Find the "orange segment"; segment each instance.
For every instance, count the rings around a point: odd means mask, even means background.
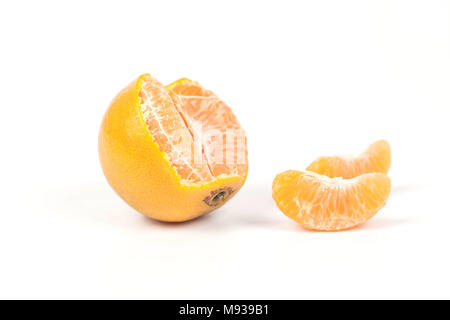
[[[240,124],[230,108],[211,91],[204,88],[197,82],[185,78],[177,81],[168,86],[169,91],[174,92],[180,98],[181,104],[181,112],[188,123],[189,123],[194,136],[202,137],[203,152],[210,169],[213,176],[218,176],[222,174],[230,174],[243,175],[246,169],[246,139],[245,134]]]
[[[167,155],[179,174],[184,180],[193,182],[208,181],[220,175],[244,175],[246,168],[246,145],[245,134],[237,119],[230,108],[211,91],[204,88],[197,82],[186,79],[181,79],[166,87],[150,76],[146,76],[139,94],[143,116],[155,141]]]
[[[196,81],[191,80],[186,78],[182,78],[178,80],[168,85],[167,84],[167,89],[172,91],[180,95],[184,96],[203,97],[214,96],[213,92],[204,88]]]
[[[307,229],[326,231],[336,231],[350,228],[366,221],[372,217],[385,205],[390,192],[391,185],[390,180],[385,174],[379,173],[364,174],[353,179],[331,178],[311,172],[305,172],[290,170],[277,175],[273,182],[273,197],[277,205],[283,213]]]
[[[343,177],[344,179],[348,179],[356,177],[362,174],[375,172],[386,173],[389,171],[391,160],[391,153],[389,143],[384,140],[380,140],[371,144],[366,151],[358,156],[324,156],[317,159],[308,166],[306,170],[325,175],[331,178],[338,177]]]
[[[139,92],[142,114],[149,130],[153,138],[163,152],[167,154],[170,160],[176,167],[178,173],[184,179],[194,181],[204,181],[211,180],[212,176],[209,170],[204,158],[194,159],[193,154],[194,140],[176,106],[180,102],[177,96],[171,96],[164,86],[157,80],[148,76],[144,78],[142,87]]]

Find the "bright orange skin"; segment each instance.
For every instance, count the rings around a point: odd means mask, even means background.
[[[342,156],[322,156],[317,159],[308,166],[306,170],[327,176],[331,178],[337,177],[341,177],[345,179],[350,179],[363,174],[377,172],[386,174],[389,170],[391,162],[391,153],[389,143],[384,140],[380,140],[371,144],[366,151],[359,155],[354,157]]]
[[[99,137],[99,157],[104,174],[112,188],[132,207],[143,214],[154,219],[171,222],[180,222],[196,218],[218,208],[236,194],[246,180],[248,167],[244,176],[226,176],[217,178],[210,182],[206,182],[187,184],[182,182],[180,177],[170,163],[166,155],[160,151],[158,145],[153,141],[142,115],[140,108],[138,95],[143,75],[122,90],[111,103],[102,121]],[[222,190],[231,191],[224,200],[214,205],[208,205],[206,200]]]

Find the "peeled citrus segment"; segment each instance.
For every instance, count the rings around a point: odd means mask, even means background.
[[[129,205],[145,215],[158,220],[178,222],[193,219],[219,208],[235,195],[245,182],[248,168],[245,133],[230,108],[212,92],[202,87],[196,82],[186,79],[180,80],[166,87],[148,74],[144,74],[124,88],[112,101],[103,119],[99,136],[99,155],[103,171],[110,185]]]
[[[362,174],[375,172],[386,173],[389,171],[391,160],[391,153],[389,143],[384,140],[380,140],[371,144],[366,151],[358,156],[324,156],[317,159],[308,166],[306,170],[325,175],[331,178],[340,177],[347,179],[356,177]]]
[[[280,209],[284,214],[294,220],[307,229],[325,231],[336,231],[351,228],[368,220],[376,214],[385,204],[390,193],[391,185],[390,180],[385,174],[379,173],[364,174],[352,179],[332,178],[307,171],[299,171],[289,170],[276,176],[273,182],[273,198]]]
[[[237,119],[230,108],[211,91],[205,89],[197,82],[186,79],[181,79],[166,88],[154,78],[147,76],[143,80],[143,85],[139,93],[142,112],[148,127],[155,141],[166,154],[177,171],[184,180],[193,182],[210,181],[220,175],[243,175],[246,169],[246,147],[245,134]]]
[[[173,95],[171,96],[165,87],[158,81],[149,76],[144,78],[143,84],[139,94],[142,113],[148,128],[153,138],[162,151],[166,153],[180,175],[183,179],[191,181],[207,181],[212,179],[212,175],[204,158],[200,150],[198,159],[195,159],[194,140],[183,118],[180,114],[176,106],[180,104],[179,98]]]
[[[191,131],[194,136],[202,137],[202,143],[204,155],[213,176],[218,176],[222,174],[230,174],[243,175],[246,169],[246,152],[245,148],[246,144],[246,136],[240,124],[230,108],[211,91],[204,88],[197,82],[185,78],[177,81],[168,86],[169,91],[173,92],[180,98],[181,104],[181,108],[180,112],[190,125]]]

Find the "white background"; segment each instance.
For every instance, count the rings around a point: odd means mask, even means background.
[[[450,1],[126,1],[2,1],[0,5],[0,103],[1,113],[0,298],[334,298],[450,298],[449,122],[450,118]],[[216,212],[191,222],[176,224],[157,223],[135,212],[111,190],[101,172],[97,152],[97,134],[103,114],[115,93],[146,71],[165,84],[186,76],[213,90],[232,107],[247,133],[250,168],[247,182],[235,198]],[[278,211],[270,195],[273,176],[287,169],[303,169],[318,156],[360,152],[370,143],[383,137],[391,143],[394,160],[389,174],[394,184],[388,204],[372,220],[355,229],[338,233],[316,233],[306,231]]]

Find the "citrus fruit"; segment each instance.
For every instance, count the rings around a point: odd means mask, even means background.
[[[387,173],[389,169],[391,161],[391,153],[389,143],[384,140],[380,140],[371,144],[366,150],[366,151],[357,156],[323,156],[318,158],[308,166],[306,170],[325,175],[331,178],[338,177],[343,177],[344,179],[348,179],[356,177],[362,174],[376,172]]]
[[[294,220],[307,229],[326,231],[336,231],[350,228],[366,221],[372,217],[385,205],[390,192],[391,180],[383,173],[367,173],[351,179],[333,178],[307,171],[298,171],[290,170],[277,175],[273,182],[273,197],[277,205],[284,214]]]
[[[144,74],[127,86],[113,99],[102,121],[99,137],[99,156],[103,171],[110,185],[131,207],[152,218],[163,221],[186,221],[200,216],[218,208],[234,196],[246,180],[248,168],[245,133],[231,109],[211,91],[205,89],[197,82],[186,79],[181,79],[166,87],[148,74]]]

